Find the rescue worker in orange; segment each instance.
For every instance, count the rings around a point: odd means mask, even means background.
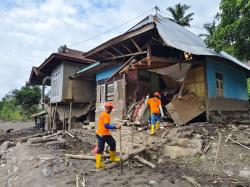
[[[153,135],[155,131],[155,129],[159,129],[160,127],[160,114],[163,118],[164,115],[161,104],[160,96],[161,96],[159,92],[155,92],[153,98],[146,99],[146,101],[145,101],[148,106],[149,104],[151,115],[151,127],[150,134]]]
[[[103,111],[100,115],[99,119],[96,133],[98,141],[98,150],[96,156],[96,169],[99,169],[105,167],[105,166],[102,161],[102,154],[104,150],[105,144],[106,142],[110,147],[110,160],[113,162],[119,162],[120,160],[120,158],[116,156],[116,143],[113,137],[111,136],[110,129],[120,129],[121,127],[121,125],[114,125],[110,124],[110,114],[113,108],[114,108],[112,102],[106,102],[104,108],[105,106],[105,111]]]

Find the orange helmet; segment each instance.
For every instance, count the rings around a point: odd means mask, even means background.
[[[159,92],[155,92],[154,95],[155,96],[160,97],[160,93]]]
[[[106,107],[109,107],[114,108],[113,103],[110,101],[107,102],[106,101],[104,106]]]

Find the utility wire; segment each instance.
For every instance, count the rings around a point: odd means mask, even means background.
[[[104,32],[91,37],[85,40],[71,44],[71,45],[68,46],[70,47],[75,46],[86,42],[96,38],[112,31],[128,23],[133,21],[149,12],[153,10],[155,8],[151,8],[151,9],[146,11],[139,15],[134,18],[131,19],[123,23],[108,30]]]

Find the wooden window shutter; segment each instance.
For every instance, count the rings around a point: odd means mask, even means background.
[[[117,101],[119,100],[119,85],[120,81],[119,80],[119,84],[116,80],[114,83],[114,100]]]
[[[101,87],[99,84],[97,87],[96,93],[97,91],[96,96],[96,101],[98,104],[101,100]]]

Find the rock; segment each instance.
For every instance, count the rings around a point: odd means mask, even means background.
[[[157,185],[158,183],[157,182],[153,180],[149,180],[149,185],[154,186],[152,185]]]
[[[244,169],[239,171],[239,176],[245,178],[249,179],[250,177],[250,168],[249,170],[246,166]]]
[[[53,175],[53,171],[50,169],[46,169],[48,168],[44,169],[43,168],[42,173],[43,173],[45,177],[49,177]]]
[[[158,159],[158,164],[162,164],[163,163],[163,159],[161,158]]]
[[[231,170],[223,170],[223,172],[229,176],[233,176],[234,174],[235,173]]]
[[[202,152],[202,140],[196,140],[185,138],[173,138],[170,144],[169,145],[165,145],[163,152],[163,156],[166,156],[171,158],[174,159],[181,157],[191,157],[196,155],[197,154]]]
[[[175,184],[175,181],[173,177],[172,176],[169,180],[170,183]]]

